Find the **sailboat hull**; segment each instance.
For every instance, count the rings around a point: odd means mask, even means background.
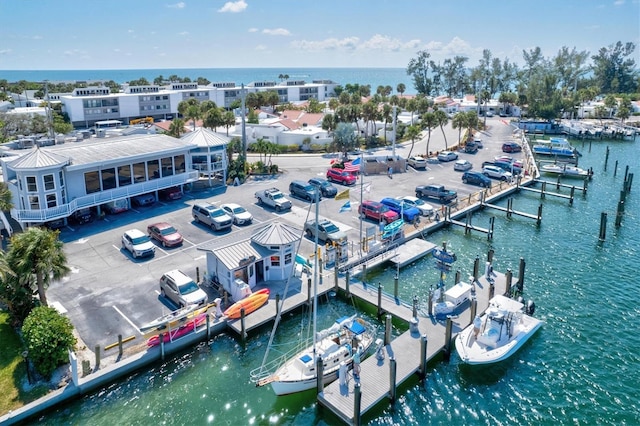
[[[277,396],[282,396],[305,391],[316,388],[316,378],[310,378],[310,379],[294,381],[275,381],[271,383],[272,389]],[[336,380],[338,377],[338,370],[324,376],[323,383],[325,386]]]

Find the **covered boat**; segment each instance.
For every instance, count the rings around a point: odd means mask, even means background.
[[[506,360],[521,348],[524,344],[541,326],[543,322],[531,316],[534,310],[534,306],[531,302],[526,309],[524,304],[504,296],[499,295],[491,299],[487,311],[481,316],[477,316],[469,326],[459,333],[455,340],[455,346],[460,358],[463,363],[473,365],[491,364]]]
[[[567,139],[563,138],[551,138],[548,142],[544,141],[540,141],[532,147],[532,151],[536,154],[541,155],[545,155],[563,157],[573,157],[578,154],[576,149],[570,145]]]

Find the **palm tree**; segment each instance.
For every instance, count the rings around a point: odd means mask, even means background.
[[[186,120],[198,118],[200,117],[200,111],[198,106],[199,104],[198,100],[194,98],[189,99],[184,101],[179,102],[177,107],[178,113],[186,119]],[[194,131],[195,129],[195,120],[193,123]]]
[[[58,239],[59,231],[53,231],[43,227],[31,227],[24,232],[12,236],[11,247],[8,254],[8,261],[17,276],[21,277],[31,282],[34,276],[40,301],[43,306],[48,306],[45,290],[51,281],[62,279],[70,270],[67,264],[66,254],[63,249],[63,243]]]
[[[452,127],[459,130],[459,134],[458,138],[459,144],[461,141],[461,135],[462,129],[466,128],[466,115],[463,113],[456,113],[452,119]],[[468,135],[467,138],[468,140]]]
[[[401,96],[402,97],[404,92],[406,91],[406,85],[403,83],[399,83],[397,86],[396,90]]]
[[[223,124],[222,117],[222,113],[220,108],[215,107],[208,110],[204,113],[203,123],[204,127],[206,127],[216,131],[217,127]]]
[[[406,133],[406,135],[410,138],[412,143],[411,146],[409,153],[407,156],[408,158],[411,157],[411,154],[414,147],[415,141],[419,136],[421,131],[420,127],[416,125],[411,125],[407,128]]]
[[[433,112],[428,112],[424,114],[423,113],[421,123],[423,128],[427,129],[428,133],[427,143],[426,148],[426,158],[430,157],[429,145],[430,141],[432,127],[433,128],[438,125],[437,118]]]
[[[437,123],[441,129],[445,142],[445,150],[448,148],[447,143],[446,135],[444,131],[444,127],[449,121],[447,114],[442,110],[437,109],[434,113],[436,120]]]
[[[228,132],[230,127],[235,125],[236,120],[235,115],[232,111],[226,111],[222,116],[222,124],[225,128],[226,130],[226,134],[227,138],[229,136]]]
[[[5,182],[0,182],[0,210],[5,211],[10,211],[14,206],[12,200],[12,194],[10,190]]]
[[[183,134],[185,130],[184,131],[185,122],[183,119],[177,118],[172,121],[169,128],[168,134],[171,136],[178,138]]]

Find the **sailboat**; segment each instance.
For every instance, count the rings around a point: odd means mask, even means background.
[[[322,381],[325,385],[337,379],[340,371],[345,371],[353,366],[354,360],[363,359],[369,352],[376,337],[376,327],[356,315],[339,317],[329,328],[317,332],[317,313],[318,256],[314,256],[313,275],[313,301],[312,316],[313,330],[311,342],[303,342],[287,353],[269,362],[266,361],[268,357],[268,348],[261,367],[251,372],[251,378],[257,386],[270,385],[277,396],[296,393],[315,388],[318,381],[318,361],[322,359]],[[280,318],[278,313],[271,338],[270,347]],[[318,253],[318,233],[316,229],[315,248],[315,253]],[[316,218],[318,218],[318,203],[316,203]],[[277,311],[282,313],[282,308]]]

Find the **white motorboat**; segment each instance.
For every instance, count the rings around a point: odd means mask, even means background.
[[[570,177],[589,177],[590,173],[589,171],[578,167],[567,164],[548,164],[540,167],[540,170],[545,173],[554,174]]]
[[[535,306],[531,302],[527,307],[522,303],[502,295],[498,295],[491,299],[487,311],[481,316],[477,316],[469,326],[459,333],[455,340],[456,349],[462,362],[471,365],[479,365],[496,363],[507,359],[520,349],[524,344],[542,325],[542,321],[532,317]]]
[[[541,155],[546,155],[562,157],[573,157],[578,154],[576,149],[570,145],[567,139],[561,138],[552,138],[547,141],[539,141],[532,147],[532,151],[536,154]]]

